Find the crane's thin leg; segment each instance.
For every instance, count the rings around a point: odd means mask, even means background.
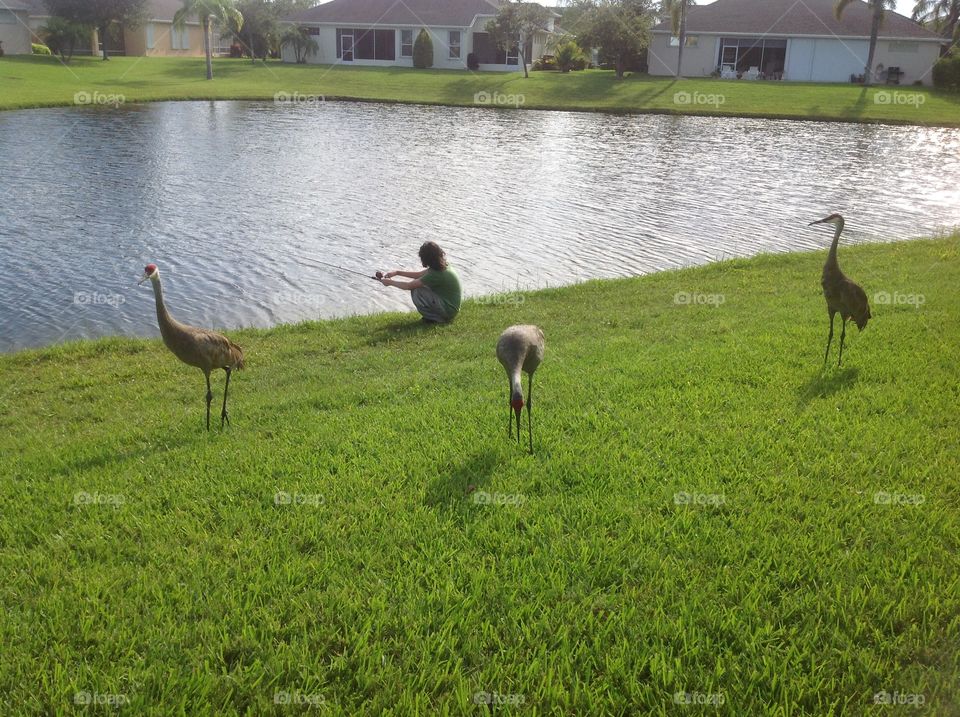
[[[844,345],[845,331],[847,320],[843,319],[842,329],[840,341],[840,346],[838,362],[838,367],[840,367],[842,359],[842,353]]]
[[[206,428],[209,432],[210,414],[210,407],[212,400],[213,396],[210,385],[210,376],[209,372],[205,372],[206,383],[207,387],[206,400]]]
[[[532,374],[528,374],[528,394],[527,403],[528,425],[529,447],[531,455],[533,452],[532,429],[532,416],[531,412],[532,400]]]
[[[228,425],[229,423],[229,419],[226,406],[227,404],[227,397],[231,373],[231,369],[225,369],[226,375],[225,389],[224,393],[221,417],[221,428],[222,430],[225,420]]]
[[[834,333],[834,324],[835,312],[830,312],[830,326],[827,345],[825,354],[824,359],[824,369],[826,368],[828,360],[830,347]]]

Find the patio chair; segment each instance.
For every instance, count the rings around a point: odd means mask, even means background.
[[[892,66],[887,69],[886,78],[886,83],[899,85],[901,77],[905,74],[900,68],[899,66]]]
[[[743,79],[752,80],[758,80],[760,73],[758,67],[750,67],[748,71],[743,74]]]
[[[737,79],[737,74],[734,65],[723,65],[721,72],[721,79]]]

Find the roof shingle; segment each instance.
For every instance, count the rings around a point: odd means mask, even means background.
[[[840,21],[834,14],[835,0],[717,0],[711,4],[694,6],[688,12],[687,33],[781,35],[809,35],[847,37],[870,37],[872,11],[865,1],[854,2],[847,6]],[[880,32],[881,38],[939,39],[936,35],[906,17],[887,10]],[[670,32],[670,21],[664,21],[654,27],[655,32]]]
[[[286,19],[297,22],[320,22],[353,23],[365,25],[399,25],[468,27],[477,15],[495,15],[499,5],[498,0],[333,0],[326,3],[293,14]]]

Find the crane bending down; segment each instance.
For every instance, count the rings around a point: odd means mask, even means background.
[[[517,442],[520,442],[521,415],[524,404],[522,388],[521,371],[528,374],[528,391],[526,403],[528,419],[529,452],[533,453],[531,408],[532,402],[532,383],[533,375],[543,359],[545,347],[544,334],[539,327],[532,325],[515,325],[506,329],[499,338],[496,348],[496,354],[499,361],[503,366],[507,374],[510,386],[510,421],[508,429],[508,436],[513,437],[513,416],[515,412],[517,425]]]
[[[232,369],[244,369],[244,357],[242,348],[224,336],[205,329],[188,326],[173,319],[165,307],[158,268],[154,263],[145,266],[144,275],[137,284],[150,280],[154,291],[158,323],[164,343],[177,358],[188,365],[200,368],[205,375],[207,388],[206,401],[206,427],[209,432],[210,416],[210,407],[213,396],[210,386],[210,372],[215,369],[223,369],[227,373],[221,415],[221,429],[229,419],[227,411],[227,396]]]
[[[846,322],[852,318],[862,332],[871,316],[866,294],[860,286],[847,277],[840,269],[837,258],[837,251],[839,239],[844,227],[844,218],[839,214],[835,213],[810,224],[833,224],[836,229],[827,259],[822,272],[822,286],[830,318],[830,327],[824,361],[826,367],[834,331],[834,316],[839,312],[843,322],[839,349],[838,368],[841,363],[845,336]]]

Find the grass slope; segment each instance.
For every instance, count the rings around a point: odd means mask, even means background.
[[[132,714],[466,714],[483,691],[537,714],[678,714],[673,694],[724,695],[710,713],[736,715],[872,714],[874,694],[923,695],[927,714],[960,715],[960,584],[958,580],[960,429],[957,347],[960,340],[960,234],[945,239],[843,248],[841,264],[870,294],[922,295],[923,305],[873,302],[874,318],[864,333],[850,332],[844,368],[820,371],[827,324],[818,278],[825,253],[768,256],[625,280],[596,282],[528,294],[524,303],[469,303],[455,325],[429,329],[397,314],[230,333],[247,351],[249,368],[232,382],[232,428],[204,432],[201,372],[179,365],[159,342],[118,338],[0,356],[0,575],[0,713],[68,714],[78,693],[127,702]],[[538,453],[533,458],[507,439],[507,385],[492,352],[498,332],[511,323],[534,321],[544,327],[549,347],[534,389]],[[719,306],[675,303],[678,292],[724,297]],[[182,290],[174,276],[165,286],[173,309]],[[479,504],[470,486],[495,498]]]
[[[68,68],[51,57],[11,57],[0,60],[0,109],[73,104],[76,93],[122,95],[130,102],[173,99],[273,99],[278,92],[351,99],[453,105],[473,105],[476,93],[523,95],[523,108],[746,116],[960,126],[960,96],[916,87],[874,88],[841,84],[776,83],[701,79],[681,80],[634,75],[618,82],[611,71],[590,71],[565,74],[536,72],[525,80],[520,73],[476,73],[463,71],[331,66],[298,66],[276,62],[253,64],[241,60],[215,59],[215,78],[211,83],[204,79],[202,58],[147,58],[117,57],[106,63],[93,58],[76,58]],[[685,93],[691,102],[682,105],[675,100],[676,93]],[[889,103],[877,103],[877,93],[885,93]],[[713,104],[710,95],[722,95],[722,104]]]

